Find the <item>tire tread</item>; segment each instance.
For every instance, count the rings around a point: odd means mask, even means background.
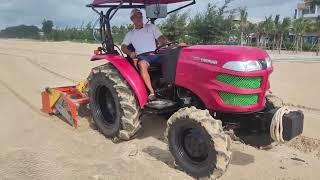
[[[217,161],[212,164],[214,170],[210,174],[209,178],[214,179],[218,178],[224,174],[228,167],[229,163],[231,159],[231,152],[230,148],[231,140],[229,136],[223,132],[222,122],[213,118],[210,114],[208,110],[200,110],[193,107],[190,108],[183,108],[178,111],[170,117],[167,123],[167,128],[165,132],[165,137],[167,142],[169,142],[168,139],[170,129],[175,122],[180,121],[187,118],[197,122],[206,130],[211,138],[212,143],[212,148],[216,150],[217,154]],[[184,169],[182,170],[193,177],[191,173]],[[172,149],[168,143],[170,153],[172,153]],[[175,160],[175,164],[179,166],[179,162]],[[198,178],[207,178],[205,177],[195,177]]]
[[[113,85],[112,87],[116,90],[119,101],[121,112],[120,111],[121,117],[121,123],[122,127],[119,132],[116,138],[123,140],[128,140],[135,135],[137,131],[141,128],[140,121],[140,116],[141,110],[133,93],[126,81],[114,66],[108,63],[103,65],[93,68],[88,78],[87,77],[89,84],[96,74],[102,73],[107,79],[111,81]],[[104,132],[98,127],[97,127],[100,132]]]

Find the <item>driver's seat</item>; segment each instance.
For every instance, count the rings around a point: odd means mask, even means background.
[[[161,64],[160,63],[156,65],[150,65],[149,70],[147,71],[152,72],[159,72],[157,71],[161,72]]]

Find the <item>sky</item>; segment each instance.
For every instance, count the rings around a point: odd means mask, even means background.
[[[92,1],[88,0],[0,0],[0,29],[10,26],[25,24],[28,25],[36,25],[40,27],[43,19],[49,19],[54,21],[55,27],[77,27],[97,19],[97,15],[90,9],[84,6]],[[246,6],[248,8],[249,20],[256,22],[264,19],[264,17],[273,14],[279,14],[283,17],[293,17],[295,8],[300,0],[234,0],[231,4],[232,8],[242,7]],[[198,12],[203,12],[205,9],[208,3],[214,3],[221,4],[225,0],[196,0],[197,4],[186,9],[192,16]],[[115,25],[126,24],[130,23],[129,14],[127,10],[120,10],[111,23]],[[175,7],[175,5],[170,5],[169,9]]]

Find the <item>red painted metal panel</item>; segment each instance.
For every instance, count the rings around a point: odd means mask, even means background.
[[[50,114],[53,113],[53,110],[50,106],[49,94],[45,91],[41,93],[42,101],[42,108],[41,110],[42,112]]]
[[[141,77],[140,75],[133,67],[124,57],[118,55],[114,55],[107,54],[103,55],[94,55],[91,59],[92,61],[99,60],[104,60],[111,63],[121,74],[128,83],[131,88],[136,96],[137,99],[141,108],[143,108],[145,104],[146,104],[148,99],[147,95],[147,91],[144,82]]]
[[[214,45],[200,45],[196,46],[191,46],[183,49],[177,66],[176,81],[177,85],[188,89],[198,96],[204,103],[208,109],[217,111],[230,112],[248,112],[257,111],[264,107],[265,103],[265,99],[264,97],[266,92],[269,88],[268,81],[269,76],[272,72],[272,68],[264,70],[249,72],[240,72],[229,70],[222,68],[225,63],[231,61],[236,61],[259,60],[269,57],[266,51],[256,48],[234,46]],[[262,77],[261,87],[256,89],[250,89],[240,88],[226,84],[216,80],[217,74],[227,74],[245,77]],[[234,106],[226,104],[223,102],[219,95],[220,91],[238,94],[258,94],[259,100],[257,104],[249,106]],[[212,65],[205,62],[214,62]]]
[[[51,88],[59,92],[61,95],[60,97],[67,103],[70,114],[72,116],[73,122],[75,128],[78,128],[78,106],[88,104],[89,102],[89,98],[85,95],[79,92],[76,88],[76,86],[64,86],[66,87],[61,87]],[[54,107],[50,107],[50,103],[49,92],[45,91],[41,92],[42,98],[42,108],[41,110],[46,113],[50,114],[54,113]]]

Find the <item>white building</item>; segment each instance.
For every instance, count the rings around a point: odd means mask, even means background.
[[[295,13],[295,17],[296,19],[300,18],[304,18],[312,20],[315,20],[319,15],[320,17],[320,6],[311,4],[312,0],[303,0],[303,2],[299,3],[298,2],[297,8]]]
[[[302,18],[314,21],[320,16],[320,6],[312,4],[312,0],[303,0],[303,2],[298,3],[297,8],[295,12],[295,19]],[[316,33],[308,32],[303,35],[304,37],[304,41],[305,43],[316,44],[318,39],[318,34]]]

